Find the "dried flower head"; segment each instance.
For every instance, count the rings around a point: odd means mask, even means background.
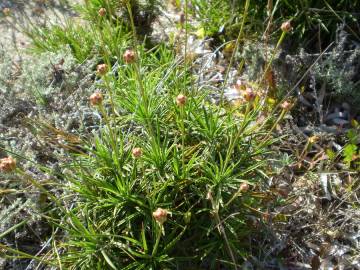
[[[242,183],[239,188],[240,192],[247,192],[249,189],[249,185],[246,183]]]
[[[16,160],[10,156],[5,158],[0,159],[0,172],[6,172],[4,173],[10,172],[16,169]]]
[[[99,64],[97,67],[97,73],[101,76],[105,75],[108,71],[108,66],[105,64]]]
[[[102,103],[103,99],[103,95],[101,93],[97,92],[95,93],[93,93],[90,97],[90,101],[91,105],[96,106],[96,105],[100,105]]]
[[[9,16],[11,13],[11,12],[10,8],[5,8],[3,9],[3,13],[5,16]]]
[[[185,18],[186,20],[185,15],[185,13],[181,12],[179,16],[179,22],[182,26],[185,22]]]
[[[136,58],[136,54],[134,50],[130,49],[128,49],[124,52],[123,56],[124,62],[128,64],[130,64],[134,62],[135,62]]]
[[[104,17],[106,15],[107,11],[105,8],[100,8],[98,12],[98,13],[100,17]]]
[[[245,99],[245,100],[249,102],[254,100],[256,96],[256,95],[252,89],[253,88],[248,87],[248,89],[247,87],[243,95]]]
[[[238,90],[246,90],[246,82],[245,84],[244,80],[238,79],[240,80],[237,80],[235,84],[235,88]]]
[[[284,110],[289,110],[292,106],[292,104],[290,102],[286,101],[285,101],[279,106]]]
[[[319,139],[319,137],[315,135],[310,137],[309,136],[308,140],[310,144],[312,144],[316,143]]]
[[[176,98],[176,102],[178,106],[184,106],[187,100],[187,97],[184,95],[183,94],[179,94]]]
[[[132,152],[132,156],[135,158],[140,158],[142,155],[142,149],[138,147],[134,148],[133,148]]]
[[[282,31],[288,33],[286,32],[290,32],[292,29],[291,22],[289,21],[285,21],[287,22],[282,23],[281,28]]]
[[[160,208],[159,208],[151,214],[153,215],[153,216],[156,221],[161,225],[167,220],[168,211],[164,209]]]

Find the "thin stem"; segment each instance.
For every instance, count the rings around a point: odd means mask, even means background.
[[[110,138],[110,142],[112,149],[112,150],[115,154],[115,164],[119,171],[120,171],[119,160],[118,150],[116,137],[111,126],[110,121],[108,117],[104,107],[103,104],[99,104],[99,109],[104,118],[106,124],[109,131]]]
[[[185,0],[185,10],[184,8],[185,14],[185,24],[184,22],[185,28],[185,36],[184,53],[184,91],[186,95],[187,93],[186,89],[187,69],[188,71],[187,61],[188,39],[188,29],[187,25],[188,17],[188,0]]]
[[[234,269],[237,270],[237,265],[235,257],[231,248],[230,243],[228,239],[224,228],[222,224],[217,210],[214,213],[215,218],[217,223],[218,228],[225,241],[226,246],[228,250],[228,252],[234,265]]]
[[[236,52],[238,49],[243,33],[243,31],[246,19],[248,14],[248,10],[250,5],[250,0],[246,0],[243,16],[241,25],[238,36],[237,37],[234,49],[232,53],[228,67],[226,72],[224,81],[223,86],[221,90],[220,104],[223,105],[224,94],[224,90],[226,86],[227,81],[229,76],[230,70],[233,64]]]
[[[152,134],[154,133],[152,128],[151,119],[149,119],[149,105],[148,100],[142,78],[141,73],[141,71],[140,60],[137,48],[138,47],[137,42],[137,36],[136,29],[134,21],[134,18],[132,13],[130,1],[127,1],[126,6],[127,4],[127,9],[129,14],[130,20],[133,36],[133,44],[135,52],[136,58],[136,60],[134,64],[135,70],[135,72],[139,86],[140,95],[144,105],[144,107],[146,114],[146,120],[148,127],[148,131]]]
[[[156,240],[152,253],[152,257],[154,257],[156,255],[159,244],[161,237],[161,233],[163,229],[163,225],[161,224],[159,224],[160,231],[158,232]]]
[[[185,172],[185,131],[184,118],[184,114],[185,112],[183,107],[181,107],[180,110],[181,110],[180,115],[181,113],[181,129],[182,149],[182,171]]]

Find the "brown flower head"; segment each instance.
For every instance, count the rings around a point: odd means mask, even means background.
[[[11,13],[11,12],[10,8],[5,8],[3,9],[3,13],[5,16],[9,16]]]
[[[184,106],[186,104],[187,98],[185,95],[181,94],[179,94],[176,98],[176,102],[178,106]]]
[[[6,172],[4,173],[10,172],[16,169],[16,160],[10,156],[5,158],[0,159],[0,172]]]
[[[138,147],[134,148],[133,148],[132,152],[132,156],[135,158],[140,158],[142,155],[142,149]]]
[[[185,18],[186,20],[185,15],[185,13],[181,12],[179,16],[179,22],[182,26],[185,22]]]
[[[286,101],[285,101],[279,106],[284,110],[289,110],[291,108],[292,104],[290,102]]]
[[[240,192],[247,192],[249,189],[249,185],[247,183],[243,183],[240,185],[240,189],[239,187]]]
[[[90,97],[90,101],[91,105],[96,106],[96,105],[100,105],[102,103],[103,99],[103,95],[101,93],[97,92],[95,93],[93,93]]]
[[[97,67],[97,73],[101,76],[105,75],[108,71],[108,66],[105,64],[99,64]]]
[[[285,21],[287,22],[282,23],[281,28],[282,31],[288,33],[286,32],[290,32],[292,29],[291,22],[289,21]]]
[[[107,11],[105,8],[100,8],[98,12],[98,13],[100,17],[104,17],[106,15]]]
[[[160,208],[157,209],[157,210],[152,213],[154,219],[161,225],[167,220],[168,211],[164,209]]]
[[[245,100],[249,102],[254,100],[256,96],[256,95],[252,89],[253,88],[248,87],[248,89],[247,87],[244,93],[244,96]]]
[[[128,49],[124,52],[123,56],[124,62],[128,64],[130,64],[134,62],[135,62],[136,58],[136,54],[134,50],[130,49]]]

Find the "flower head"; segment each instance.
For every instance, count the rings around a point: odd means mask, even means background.
[[[240,192],[247,192],[249,189],[249,185],[246,183],[242,183],[239,188]]]
[[[124,52],[123,56],[124,62],[128,64],[130,64],[134,62],[135,62],[136,58],[136,54],[134,50],[130,49],[128,49]]]
[[[3,9],[3,13],[5,16],[9,16],[11,13],[11,12],[10,8],[5,8]]]
[[[167,220],[168,211],[164,209],[160,208],[156,208],[158,209],[152,213],[154,219],[161,225]]]
[[[0,172],[6,172],[4,173],[10,172],[16,169],[16,160],[10,156],[5,158],[0,159]]]
[[[132,152],[132,156],[135,158],[140,158],[142,155],[142,149],[138,147],[134,148],[133,148]]]
[[[282,23],[281,28],[282,31],[288,33],[286,32],[290,32],[292,29],[291,22],[289,21],[285,21],[287,22]]]
[[[179,22],[182,26],[185,22],[186,18],[185,13],[181,12],[179,16]]]
[[[98,12],[98,13],[100,17],[104,17],[106,15],[107,11],[105,8],[100,8]]]
[[[91,105],[96,106],[96,105],[100,105],[102,103],[103,99],[103,95],[101,93],[97,92],[95,93],[93,93],[90,97],[90,101]]]
[[[238,79],[240,80],[237,80],[235,84],[235,88],[238,90],[246,90],[246,82],[245,84],[244,80]]]
[[[252,89],[252,88],[249,87],[247,88],[246,89],[243,95],[244,95],[245,100],[249,102],[254,100],[256,96],[256,95]]]
[[[99,64],[97,67],[97,73],[101,76],[105,75],[108,71],[108,66],[105,64]]]
[[[183,94],[179,94],[176,98],[176,102],[178,106],[184,106],[187,100],[187,97],[184,95]]]
[[[291,108],[292,104],[290,102],[286,101],[285,101],[279,106],[284,110],[289,110]]]
[[[319,138],[319,137],[315,135],[310,137],[309,136],[308,140],[310,144],[313,144],[317,142]]]

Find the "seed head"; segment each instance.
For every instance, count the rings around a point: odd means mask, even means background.
[[[243,183],[240,185],[240,189],[239,187],[240,192],[247,192],[249,189],[249,185],[247,183]]]
[[[136,54],[134,50],[130,49],[128,49],[124,52],[123,56],[124,62],[128,64],[130,64],[134,62],[135,62],[136,58]]]
[[[3,172],[7,173],[12,171],[16,169],[16,160],[10,156],[5,158],[0,159],[0,172]]]
[[[185,95],[181,94],[179,94],[176,98],[176,102],[178,106],[184,106],[186,104],[187,98]]]
[[[246,88],[246,89],[244,93],[244,96],[245,100],[249,102],[254,100],[256,96],[256,95],[253,90],[250,87]]]
[[[157,209],[157,210],[152,213],[154,219],[161,225],[167,220],[168,211],[164,209],[160,208]]]
[[[106,9],[102,7],[102,8],[99,9],[98,13],[100,17],[104,17],[106,15],[107,11]]]
[[[286,101],[284,101],[280,106],[283,110],[287,110],[286,111],[290,109],[292,105],[290,102]]]
[[[99,64],[97,67],[97,73],[101,76],[105,75],[108,71],[108,66],[105,64]]]
[[[95,93],[93,93],[90,97],[90,101],[91,105],[96,106],[101,104],[103,100],[103,95],[101,93],[97,92]]]
[[[140,158],[142,155],[142,149],[138,147],[134,148],[133,148],[132,152],[132,156],[135,158]]]
[[[289,21],[285,21],[287,22],[282,23],[281,28],[282,31],[288,33],[286,32],[290,32],[292,29],[291,22]]]
[[[3,13],[5,16],[9,16],[11,12],[10,8],[5,8],[3,9]]]

